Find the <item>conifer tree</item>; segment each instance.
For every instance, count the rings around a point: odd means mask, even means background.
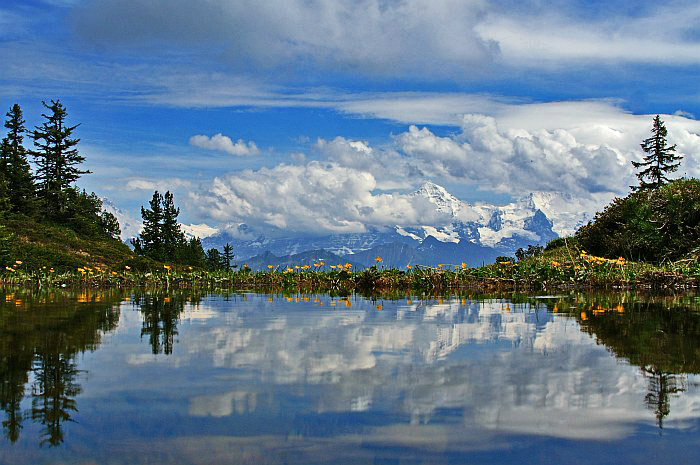
[[[70,126],[66,124],[67,113],[65,107],[57,100],[52,100],[50,105],[45,102],[41,103],[49,110],[49,114],[41,114],[47,120],[41,125],[36,127],[32,136],[36,150],[31,151],[37,165],[37,178],[39,182],[39,193],[45,213],[51,216],[59,216],[66,210],[67,197],[66,192],[81,175],[90,173],[89,171],[79,169],[79,165],[84,161],[84,157],[80,155],[76,147],[80,139],[72,138],[73,132],[79,125]]]
[[[223,249],[222,260],[226,270],[230,272],[231,266],[231,261],[233,260],[234,256],[233,252],[232,251],[232,247],[228,242],[224,245]]]
[[[215,271],[221,269],[222,265],[221,253],[217,248],[211,248],[206,253],[206,264],[210,270]]]
[[[646,155],[643,162],[639,162],[631,161],[634,167],[642,170],[637,173],[640,185],[631,189],[638,190],[657,189],[670,180],[665,176],[677,170],[683,157],[675,154],[676,145],[667,146],[667,129],[658,114],[653,121],[652,136],[646,139],[640,144]]]
[[[163,197],[162,204],[163,219],[162,224],[161,236],[164,246],[165,258],[172,259],[176,258],[178,251],[186,244],[186,239],[177,220],[180,210],[175,207],[173,194],[168,190]]]
[[[143,222],[143,228],[138,239],[131,240],[136,252],[150,257],[157,260],[162,260],[164,257],[162,233],[163,213],[162,205],[163,199],[162,195],[157,191],[155,191],[152,198],[149,203],[150,209],[141,208],[141,214]]]
[[[24,133],[26,132],[21,107],[15,103],[6,115],[8,118],[4,124],[8,131],[7,137],[3,138],[0,150],[0,169],[6,183],[7,195],[10,210],[15,213],[21,213],[29,215],[33,212],[35,203],[35,190],[34,179],[27,158],[27,151],[23,145]]]

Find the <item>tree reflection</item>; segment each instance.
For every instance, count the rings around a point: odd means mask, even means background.
[[[639,367],[648,381],[648,391],[644,400],[645,405],[656,414],[657,425],[661,428],[666,417],[670,414],[671,408],[670,402],[673,396],[684,392],[688,374],[700,374],[700,313],[695,309],[678,305],[670,306],[661,301],[616,303],[605,301],[589,304],[577,315],[583,329],[592,335],[618,357],[627,359],[630,363]]]
[[[12,443],[18,440],[25,420],[29,419],[42,425],[42,444],[57,446],[63,442],[63,426],[77,411],[76,397],[81,393],[76,357],[81,353],[94,350],[99,346],[102,334],[115,328],[119,318],[119,305],[114,305],[121,300],[121,294],[114,292],[84,292],[77,294],[58,292],[6,292],[0,293],[0,407],[4,413],[2,424],[4,435]],[[31,399],[31,410],[22,412],[21,403],[28,392]],[[29,387],[30,373],[34,373]]]
[[[172,354],[175,338],[178,334],[178,324],[186,303],[198,304],[201,299],[201,295],[192,293],[162,293],[154,292],[146,294],[136,294],[134,302],[142,314],[143,318],[141,337],[148,336],[153,354]]]
[[[685,375],[678,375],[658,370],[653,367],[643,367],[642,370],[649,380],[648,388],[648,392],[645,397],[645,403],[650,410],[654,411],[659,428],[663,428],[663,422],[670,412],[670,397],[686,390],[682,387],[685,383]]]

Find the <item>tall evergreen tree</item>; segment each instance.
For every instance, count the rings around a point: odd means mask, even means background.
[[[221,254],[219,250],[215,248],[210,248],[206,253],[206,263],[209,270],[216,271],[221,269],[222,263]]]
[[[150,209],[141,208],[141,214],[143,222],[143,228],[138,239],[131,240],[136,252],[158,260],[164,259],[163,242],[162,234],[163,212],[162,206],[163,198],[159,192],[155,191],[152,198],[149,203]]]
[[[80,155],[76,147],[80,139],[72,138],[73,132],[79,125],[70,126],[66,124],[67,113],[65,107],[57,100],[52,100],[50,105],[45,102],[41,103],[49,110],[49,114],[41,114],[47,120],[36,128],[32,135],[36,149],[30,152],[35,159],[39,184],[39,191],[45,213],[51,216],[59,216],[65,211],[68,197],[66,192],[84,173],[88,175],[89,171],[79,169],[79,165],[86,159]]]
[[[3,138],[0,150],[0,170],[4,178],[8,192],[7,196],[9,200],[11,212],[30,214],[34,211],[35,197],[35,190],[34,179],[27,158],[27,151],[23,145],[24,134],[26,130],[21,108],[15,103],[7,114],[7,119],[4,125],[8,130],[7,136]]]
[[[228,242],[224,245],[223,250],[222,259],[226,270],[229,271],[231,270],[231,261],[233,260],[234,256],[232,246]]]
[[[162,204],[163,217],[161,235],[164,246],[165,258],[171,260],[176,258],[180,249],[184,247],[186,243],[186,239],[177,220],[180,211],[179,208],[175,207],[173,194],[168,190],[163,197]]]
[[[640,185],[637,187],[631,187],[635,190],[657,189],[670,180],[665,176],[677,170],[683,157],[675,154],[676,145],[667,146],[667,129],[658,114],[653,121],[652,136],[646,139],[640,144],[646,155],[643,162],[639,162],[631,161],[634,167],[642,170],[637,173]]]

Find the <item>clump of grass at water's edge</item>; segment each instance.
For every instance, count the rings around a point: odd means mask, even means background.
[[[517,262],[511,259],[476,268],[469,267],[465,264],[447,264],[434,267],[415,265],[402,269],[383,268],[379,259],[375,266],[355,272],[349,264],[302,263],[292,268],[281,269],[271,265],[264,271],[253,271],[246,267],[235,271],[205,271],[187,266],[163,265],[143,271],[130,266],[98,265],[84,265],[68,269],[47,265],[32,268],[19,256],[12,265],[0,271],[0,284],[46,287],[132,287],[136,286],[176,288],[227,288],[265,290],[300,289],[330,292],[381,292],[400,291],[441,292],[463,289],[481,289],[516,290],[582,288],[665,288],[682,289],[697,288],[700,281],[700,260],[692,257],[674,262],[655,264],[628,261],[623,258],[610,259],[591,255],[577,246],[575,240],[566,239],[558,241],[559,246]]]

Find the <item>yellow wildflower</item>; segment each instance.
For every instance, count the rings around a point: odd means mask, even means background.
[[[23,262],[19,260],[16,260],[15,263],[17,265],[22,265]]]
[[[6,270],[11,272],[15,272],[15,269],[12,268],[8,266],[6,266]]]
[[[377,263],[381,263],[383,261],[381,257],[379,256],[378,255],[375,259],[376,264]]]

